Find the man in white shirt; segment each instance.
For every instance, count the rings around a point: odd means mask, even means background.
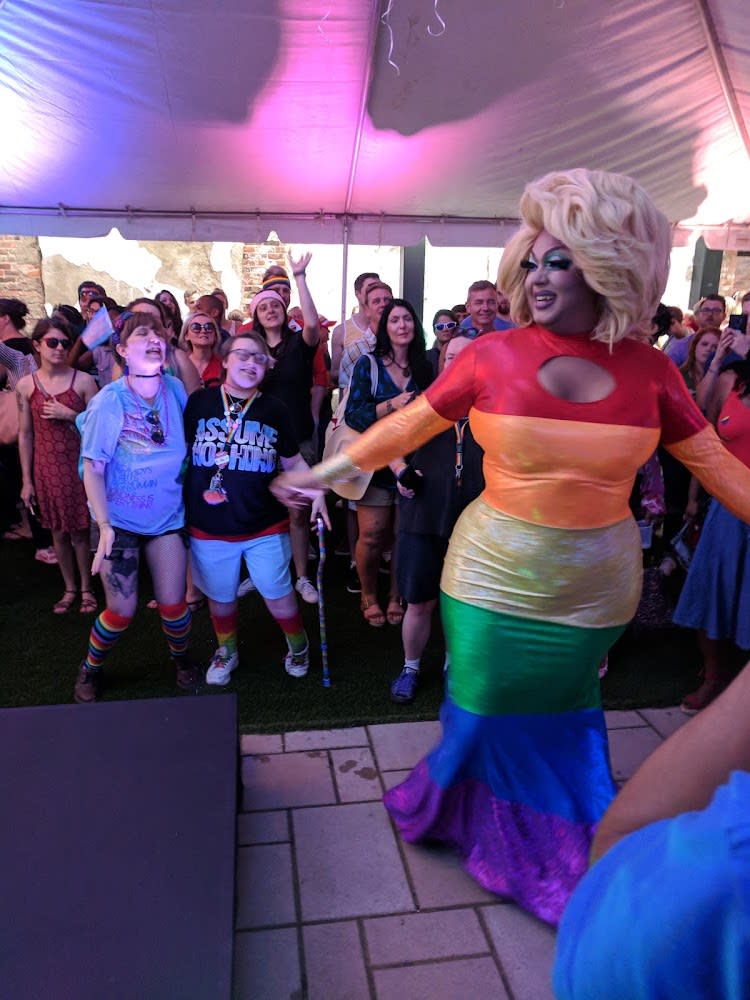
[[[351,343],[362,338],[366,333],[369,325],[364,311],[364,303],[367,292],[371,285],[380,281],[379,275],[374,272],[365,272],[357,276],[354,283],[354,290],[358,305],[348,320],[343,324],[337,325],[332,331],[330,344],[331,360],[331,377],[338,382],[339,368],[343,352]]]
[[[364,315],[368,322],[368,326],[361,337],[353,341],[346,348],[340,361],[338,379],[339,388],[343,390],[348,387],[356,361],[364,354],[371,353],[375,347],[376,339],[376,332],[382,315],[386,306],[394,297],[390,286],[382,282],[372,282],[369,286],[363,300]]]

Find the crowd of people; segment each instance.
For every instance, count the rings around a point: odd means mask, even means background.
[[[306,676],[310,657],[297,598],[314,604],[319,596],[308,574],[311,517],[329,521],[325,491],[339,492],[345,511],[344,549],[351,560],[346,588],[359,596],[364,627],[401,626],[405,663],[391,685],[391,699],[408,704],[418,692],[420,665],[438,603],[447,652],[442,742],[384,802],[405,840],[441,840],[456,847],[479,883],[555,925],[585,871],[594,831],[614,797],[599,682],[600,665],[639,607],[643,564],[642,537],[632,513],[663,528],[662,576],[688,566],[674,621],[697,632],[705,680],[682,704],[688,714],[702,710],[731,683],[733,650],[750,650],[750,337],[746,331],[750,292],[726,325],[726,301],[716,294],[703,297],[690,317],[658,303],[669,265],[670,227],[640,187],[624,176],[575,169],[528,184],[520,205],[521,227],[504,251],[497,282],[473,281],[463,306],[436,311],[429,350],[417,310],[371,271],[355,278],[355,312],[327,338],[331,324],[317,313],[306,279],[311,254],[290,258],[290,270],[269,268],[243,322],[229,316],[223,292],[185,293],[186,317],[169,291],[119,306],[91,281],[80,285],[78,309],[62,305],[25,340],[23,302],[0,298],[0,359],[19,405],[18,444],[5,446],[0,460],[17,476],[9,533],[48,531],[65,587],[54,614],[78,610],[96,616],[73,690],[78,703],[99,699],[105,658],[136,612],[139,563],[143,554],[179,688],[228,684],[238,664],[237,600],[255,587],[286,638],[285,671],[294,678]],[[217,647],[206,672],[188,658],[191,612],[207,599]],[[708,509],[692,559],[669,544]],[[105,309],[112,332],[95,343],[85,335]],[[99,612],[90,574],[101,577],[106,606]],[[377,579],[387,568],[388,600],[381,605]],[[95,527],[95,555],[89,567],[89,516]]]
[[[99,611],[90,566],[91,521],[98,544],[105,513],[95,514],[89,457],[80,448],[91,422],[80,413],[97,413],[103,398],[142,399],[147,420],[158,420],[171,384],[196,402],[172,416],[172,433],[157,425],[158,442],[141,434],[139,448],[165,457],[170,445],[206,459],[211,434],[189,421],[195,405],[212,389],[219,393],[219,460],[230,454],[230,468],[208,465],[210,486],[235,477],[240,470],[234,449],[248,437],[243,426],[231,427],[234,405],[245,423],[243,393],[226,400],[233,359],[226,346],[251,333],[265,348],[252,351],[259,395],[280,401],[286,422],[270,443],[267,423],[254,448],[266,447],[264,469],[228,492],[223,484],[216,493],[210,538],[248,542],[261,530],[285,538],[294,574],[269,589],[263,567],[245,551],[231,575],[240,577],[230,599],[225,588],[220,601],[196,563],[203,539],[196,499],[175,509],[175,522],[191,539],[185,550],[185,593],[168,602],[164,628],[186,629],[186,616],[208,603],[215,626],[218,650],[208,669],[208,683],[227,682],[237,663],[236,600],[255,588],[268,603],[285,596],[284,610],[277,614],[294,657],[303,655],[303,631],[287,589],[313,604],[319,596],[307,568],[311,557],[309,509],[280,505],[268,491],[269,482],[298,454],[308,467],[323,457],[335,386],[340,391],[340,420],[357,433],[410,404],[440,376],[463,347],[493,332],[514,330],[509,297],[487,279],[470,284],[465,303],[435,312],[430,347],[415,309],[373,271],[359,274],[353,283],[357,306],[343,324],[335,325],[317,313],[306,281],[308,254],[291,264],[291,275],[279,265],[269,268],[244,315],[229,312],[225,292],[186,290],[182,307],[169,290],[119,306],[96,281],[78,285],[77,307],[61,304],[26,336],[26,305],[16,299],[0,299],[0,362],[6,387],[18,393],[18,437],[0,448],[6,483],[1,500],[5,539],[33,537],[36,559],[59,566],[64,591],[51,610],[56,614]],[[391,684],[391,699],[406,704],[416,697],[422,655],[432,630],[445,551],[459,513],[484,490],[482,449],[476,442],[466,412],[436,439],[377,468],[355,501],[341,488],[345,527],[336,549],[350,556],[346,590],[358,596],[364,623],[374,628],[403,625],[403,667]],[[703,659],[703,683],[682,702],[686,713],[702,709],[731,681],[734,650],[750,648],[745,609],[747,567],[744,563],[746,525],[704,492],[697,477],[660,442],[638,473],[629,507],[640,523],[655,528],[662,577],[687,569],[687,578],[673,621],[695,630]],[[699,407],[719,429],[727,448],[747,465],[747,443],[742,421],[749,382],[745,368],[750,341],[746,328],[749,292],[739,299],[740,312],[729,316],[725,297],[705,295],[690,313],[660,304],[643,337],[670,359]],[[94,624],[99,654],[84,659],[82,683],[101,671],[106,634],[112,642],[134,610],[134,594],[117,620],[107,581],[113,558],[98,561],[107,605]],[[124,363],[124,346],[137,319],[164,342],[164,357],[149,382]],[[705,521],[703,540],[690,567],[670,545],[690,522],[694,541]],[[100,310],[107,311],[111,333],[94,343],[81,335]],[[195,460],[179,471],[183,505],[194,480]],[[233,504],[243,492],[253,497],[256,510],[244,510],[236,521]],[[384,574],[389,582],[383,604],[377,589]],[[155,581],[151,607],[162,608]],[[161,503],[163,482],[150,503]],[[88,700],[86,683],[75,697]],[[290,305],[294,284],[300,304]]]

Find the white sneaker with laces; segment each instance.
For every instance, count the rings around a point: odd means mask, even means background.
[[[317,604],[319,597],[318,593],[316,589],[307,577],[299,577],[295,585],[295,589],[300,595],[305,602],[312,604]]]
[[[256,588],[251,577],[248,576],[245,580],[240,583],[237,592],[237,597],[239,598],[257,589]]]
[[[296,653],[288,652],[284,660],[285,669],[288,674],[293,677],[299,678],[303,677],[307,674],[309,666],[309,645],[302,652]]]
[[[211,685],[226,686],[230,679],[231,672],[237,667],[239,662],[238,653],[236,652],[229,656],[225,646],[219,646],[215,652],[207,670],[205,679],[207,684]]]

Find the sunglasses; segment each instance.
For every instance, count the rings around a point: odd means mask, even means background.
[[[159,444],[163,444],[165,440],[165,435],[160,421],[160,417],[158,411],[152,409],[146,413],[145,418],[147,423],[152,426],[151,437],[152,442]]]
[[[210,323],[206,323],[202,324],[198,322],[194,322],[189,325],[189,331],[197,333],[202,331],[215,333],[215,328],[214,324]]]
[[[81,300],[85,298],[90,298],[99,295],[98,289],[83,289],[80,294],[79,298]]]
[[[71,346],[71,341],[66,338],[49,337],[42,340],[50,349],[56,349],[57,347],[61,347],[67,351]]]
[[[241,362],[251,361],[260,365],[267,365],[269,361],[269,356],[263,353],[258,353],[242,349],[234,349],[227,352],[229,354],[236,354]]]
[[[450,321],[445,323],[438,323],[434,325],[433,330],[441,332],[447,330],[452,330],[457,327],[458,324],[454,321]]]
[[[573,266],[573,261],[569,258],[562,255],[559,251],[553,250],[544,256],[541,265],[545,270],[555,270],[566,271]],[[526,258],[520,262],[520,267],[525,270],[531,272],[536,271],[539,267],[539,265],[533,258]]]

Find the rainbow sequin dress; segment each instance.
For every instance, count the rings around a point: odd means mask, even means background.
[[[630,338],[610,348],[586,335],[560,337],[538,326],[487,335],[465,350],[418,401],[374,427],[346,451],[355,465],[368,470],[425,440],[468,412],[473,435],[484,450],[485,492],[462,513],[452,537],[441,583],[441,611],[451,662],[442,714],[442,742],[383,800],[402,837],[409,841],[440,841],[458,849],[468,872],[486,889],[513,900],[543,920],[556,925],[572,891],[585,872],[594,829],[614,794],[597,669],[600,661],[635,613],[640,594],[642,572],[639,533],[627,504],[635,474],[660,442],[704,479],[729,482],[743,466],[726,453],[689,396],[679,372],[665,355]],[[615,390],[601,401],[577,404],[552,396],[539,384],[537,373],[552,357],[581,357],[611,373]],[[730,490],[735,506],[750,518],[750,473]]]

